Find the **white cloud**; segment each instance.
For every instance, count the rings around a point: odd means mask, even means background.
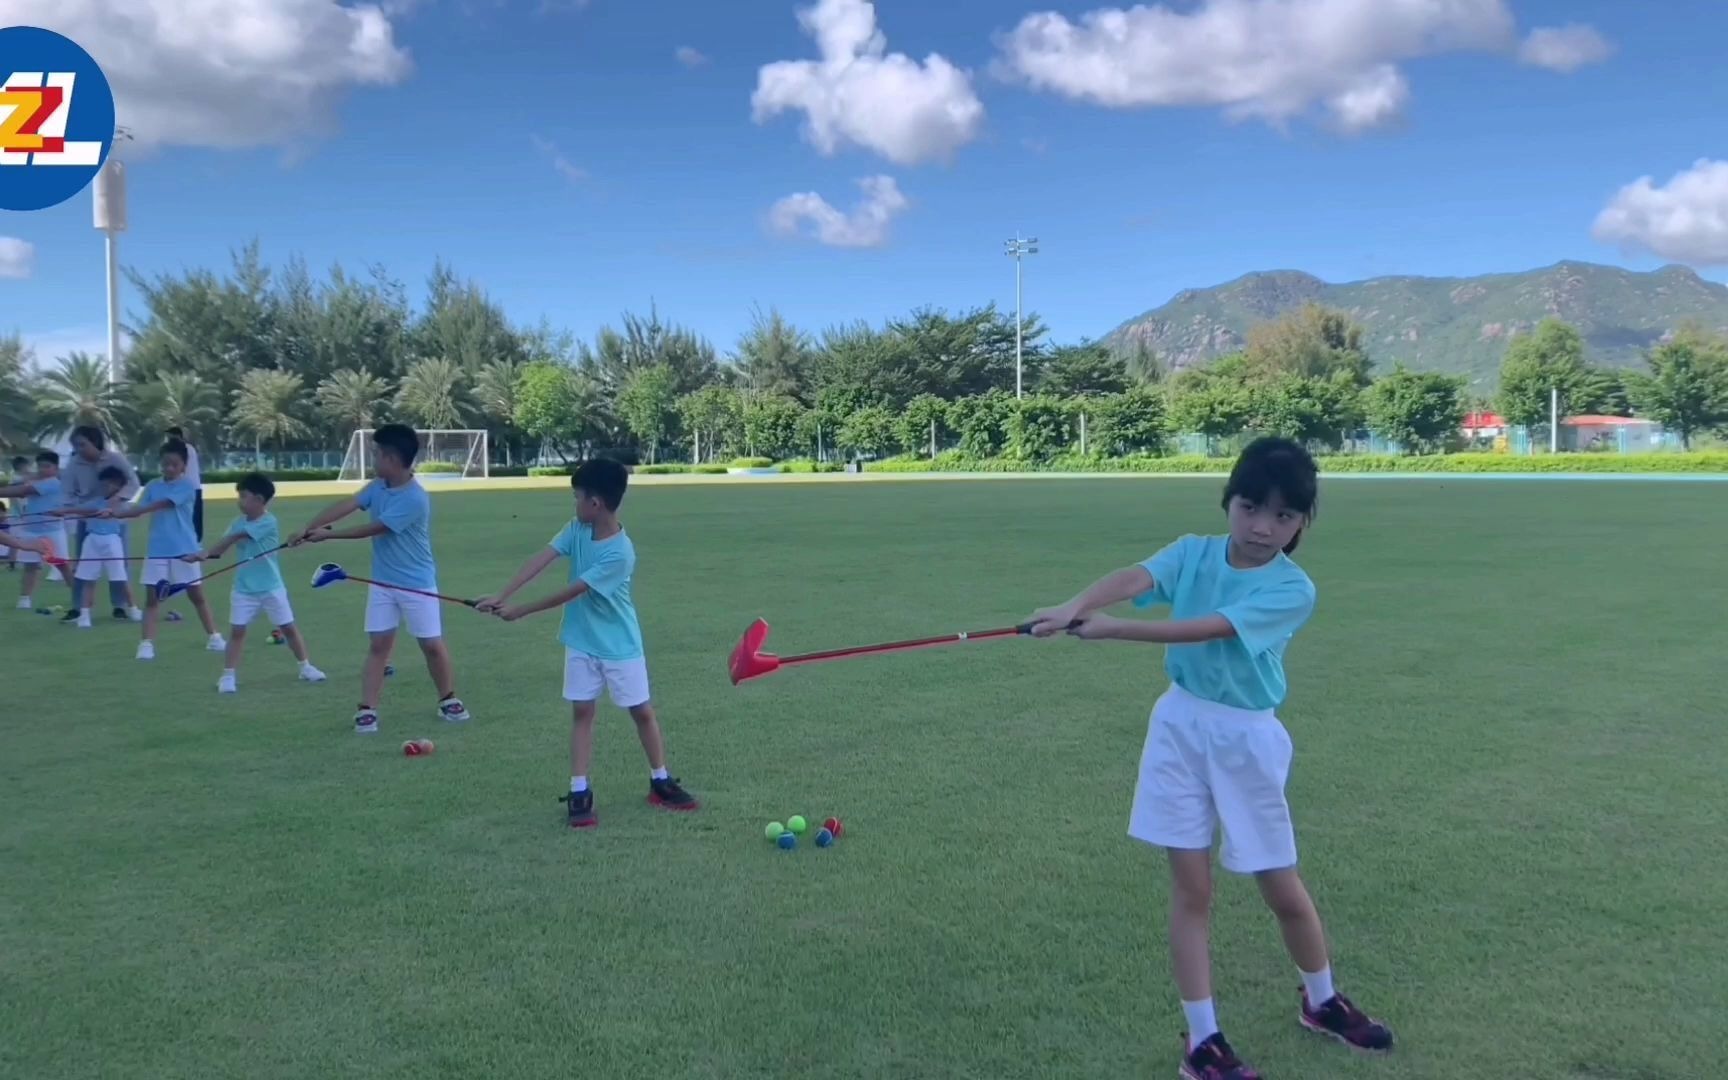
[[[1509,52],[1516,40],[1515,20],[1503,0],[1200,0],[1179,10],[1157,4],[1092,11],[1073,22],[1054,11],[1030,14],[1000,40],[998,70],[1035,88],[1107,107],[1216,107],[1234,119],[1254,119],[1280,126],[1319,109],[1344,131],[1361,131],[1391,122],[1399,115],[1410,91],[1399,63],[1434,54],[1463,51]]]
[[[6,0],[7,22],[42,26],[73,38],[96,58],[115,89],[119,123],[131,128],[142,146],[239,147],[282,144],[330,129],[341,97],[357,86],[395,84],[408,76],[409,56],[395,44],[391,15],[375,4],[349,5],[332,0]]]
[[[35,250],[33,245],[21,239],[0,236],[0,279],[22,280],[32,276],[34,268]]]
[[[530,139],[537,150],[549,160],[554,170],[570,182],[577,183],[587,180],[589,176],[588,171],[568,160],[556,144],[537,135],[531,135]]]
[[[810,234],[824,245],[846,248],[870,248],[883,246],[887,241],[891,222],[909,207],[910,203],[892,177],[879,175],[862,179],[858,183],[863,192],[863,199],[848,212],[841,211],[814,192],[793,194],[776,202],[769,212],[769,222],[776,231],[784,235]]]
[[[697,49],[690,46],[681,46],[675,50],[675,57],[679,63],[688,68],[692,69],[704,66],[709,63],[709,58]]]
[[[1568,74],[1588,65],[1605,61],[1613,52],[1613,45],[1593,27],[1583,24],[1569,24],[1564,26],[1536,28],[1527,35],[1519,49],[1519,59],[1523,63],[1564,74]]]
[[[1664,186],[1656,187],[1651,176],[1644,176],[1620,189],[1595,219],[1592,234],[1600,242],[1618,245],[1623,249],[1644,251],[1671,261],[1700,266],[1728,266],[1728,161],[1701,159],[1690,168],[1675,174]]]
[[[886,53],[886,39],[876,25],[874,5],[866,0],[820,0],[797,14],[802,27],[817,42],[820,60],[779,61],[761,67],[751,105],[758,124],[789,110],[805,113],[804,137],[824,155],[832,155],[848,144],[858,145],[902,166],[947,158],[979,134],[986,110],[972,89],[970,76],[936,53],[920,62],[902,53]]]

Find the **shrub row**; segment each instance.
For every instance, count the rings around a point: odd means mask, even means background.
[[[1710,451],[1693,453],[1514,455],[1483,453],[1461,453],[1429,456],[1345,455],[1322,456],[1318,460],[1322,473],[1582,473],[1597,474],[1728,473],[1728,452]],[[868,464],[867,471],[906,473],[937,472],[1005,473],[1010,472],[1123,472],[1176,474],[1228,472],[1230,459],[1193,456],[1082,457],[1074,454],[1039,463],[1000,458],[982,459],[947,453],[934,459],[898,458]]]

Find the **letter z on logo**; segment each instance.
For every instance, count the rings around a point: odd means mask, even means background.
[[[15,72],[0,84],[0,165],[79,166],[91,167],[100,164],[103,145],[97,141],[69,141],[64,138],[76,83],[76,72]]]

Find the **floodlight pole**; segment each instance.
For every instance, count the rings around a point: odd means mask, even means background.
[[[1017,233],[1015,238],[1006,242],[1006,253],[1016,261],[1016,350],[1015,355],[1016,399],[1023,397],[1023,257],[1038,254],[1038,238],[1021,239]]]
[[[121,380],[118,234],[127,229],[127,209],[124,166],[119,157],[120,143],[134,138],[126,128],[116,127],[114,143],[107,160],[97,175],[93,188],[93,208],[94,226],[105,235],[108,359],[108,373],[110,385],[117,385]]]

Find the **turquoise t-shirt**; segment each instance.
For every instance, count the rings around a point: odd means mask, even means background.
[[[1135,607],[1169,604],[1171,620],[1188,620],[1220,613],[1236,628],[1237,637],[1194,644],[1175,644],[1167,646],[1165,668],[1172,682],[1202,699],[1247,710],[1273,710],[1283,702],[1288,689],[1282,660],[1289,640],[1311,615],[1316,601],[1315,587],[1302,569],[1282,553],[1262,567],[1248,570],[1233,569],[1227,561],[1228,537],[1185,535],[1142,563],[1152,576],[1154,587],[1134,600]]]
[[[437,573],[429,536],[430,499],[418,480],[411,478],[406,484],[392,489],[381,479],[372,480],[356,497],[359,508],[369,511],[372,522],[384,524],[389,531],[372,539],[372,576],[384,584],[433,591],[437,590]]]
[[[45,478],[37,477],[27,481],[33,493],[25,497],[23,514],[27,516],[40,515],[62,508],[64,504],[62,484],[58,477]],[[63,534],[64,522],[59,518],[35,519],[18,530],[26,536],[43,537],[55,536]]]
[[[603,541],[595,541],[591,527],[574,519],[550,541],[551,548],[569,561],[568,583],[585,582],[590,591],[565,605],[559,640],[569,648],[601,660],[620,661],[643,658],[644,652],[640,628],[631,596],[631,579],[635,563],[633,544],[623,530]]]
[[[271,594],[284,587],[275,550],[281,544],[277,519],[267,511],[254,521],[240,516],[229,526],[226,535],[242,535],[246,537],[234,546],[235,555],[238,560],[256,559],[238,568],[233,589],[236,593],[255,596]],[[273,553],[262,557],[266,551]]]
[[[193,522],[194,500],[198,489],[185,475],[174,481],[158,478],[147,485],[139,499],[139,506],[165,501],[171,504],[168,508],[152,513],[146,552],[147,557],[161,559],[177,558],[200,551]]]
[[[119,519],[90,517],[81,519],[87,536],[118,536],[122,534],[124,523]],[[109,500],[105,496],[98,494],[87,497],[78,508],[87,511],[100,511],[108,508]]]

